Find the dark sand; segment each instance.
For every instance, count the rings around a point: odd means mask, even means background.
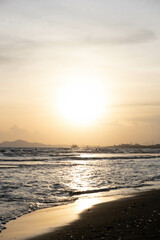
[[[155,190],[148,192],[138,194],[134,197],[122,199],[111,202],[104,203],[96,205],[91,208],[86,210],[80,215],[80,219],[74,222],[67,226],[65,226],[54,232],[50,233],[34,238],[34,240],[60,240],[76,239],[74,240],[83,239],[89,240],[92,239],[113,239],[117,240],[124,239],[160,239],[160,190]]]

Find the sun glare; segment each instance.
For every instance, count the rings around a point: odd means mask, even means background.
[[[73,124],[80,125],[88,125],[94,123],[101,116],[105,109],[105,95],[104,88],[99,82],[92,79],[88,79],[82,78],[84,79],[78,79],[70,81],[62,85],[59,91],[58,96],[58,109],[61,115],[62,116],[68,121]]]

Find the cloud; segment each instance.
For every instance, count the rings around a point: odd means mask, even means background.
[[[133,27],[127,26],[129,27],[115,26],[107,26],[99,27],[101,26],[94,27],[92,31],[91,31],[89,26],[85,29],[82,28],[78,30],[72,29],[68,29],[67,35],[61,32],[59,35],[52,32],[52,29],[48,35],[43,29],[40,35],[35,37],[31,35],[29,36],[13,36],[0,34],[0,48],[2,51],[7,49],[12,50],[32,48],[41,47],[50,47],[56,45],[60,45],[66,46],[74,44],[80,44],[85,45],[89,44],[93,45],[118,44],[116,45],[126,44],[141,43],[156,39],[156,35],[153,31],[145,29],[137,29]]]
[[[107,125],[109,127],[116,128],[131,127],[137,126],[137,124],[135,120],[134,122],[132,118],[131,120],[125,119],[121,119],[123,120],[118,120],[108,121],[108,119],[105,123],[105,125]]]
[[[0,63],[6,63],[7,62],[8,63],[11,59],[11,58],[6,56],[0,55]]]
[[[129,117],[131,118],[125,117],[120,119],[116,119],[112,121],[113,120],[107,120],[103,121],[103,124],[108,127],[107,128],[111,130],[116,129],[116,130],[121,129],[121,130],[128,129],[136,129],[145,128],[147,132],[149,128],[150,129],[159,129],[160,127],[160,115],[153,115],[153,116],[135,117]]]
[[[5,4],[7,1],[8,0],[0,0],[0,4]]]
[[[122,116],[119,118],[115,118],[114,120],[106,119],[103,120],[102,124],[107,125],[107,126],[116,128],[117,127],[143,127],[147,127],[149,126],[154,128],[160,126],[160,114],[156,114],[159,112],[160,108],[160,102],[156,101],[158,102],[147,102],[141,103],[143,102],[138,103],[122,104],[113,105],[110,107],[115,108],[115,111],[117,111],[117,109],[123,109],[124,112],[124,109],[126,113],[124,117]],[[139,112],[138,108],[139,109],[142,111],[140,112],[145,114],[139,114],[141,115],[136,114],[136,112],[140,113]],[[132,110],[133,111],[135,111],[135,114],[133,115],[131,115]],[[146,116],[146,112],[148,113]],[[128,115],[127,113],[128,111]]]
[[[84,42],[86,42],[89,44],[109,44],[116,45],[129,44],[133,44],[144,43],[151,40],[155,40],[156,38],[156,36],[154,32],[150,30],[144,29],[137,29],[133,27],[120,27],[116,26],[118,27],[112,27],[111,29],[107,29],[107,27],[105,31],[105,28],[100,31],[97,30],[97,32],[89,33],[84,40]]]
[[[0,63],[8,63],[16,61],[22,61],[23,59],[27,59],[31,57],[33,55],[33,51],[42,47],[42,43],[39,41],[31,40],[26,38],[26,39],[16,37],[12,36],[5,36],[1,34],[0,37]]]
[[[152,115],[154,116],[140,117],[136,117],[131,119],[131,121],[135,122],[136,123],[144,124],[145,122],[145,124],[156,125],[160,125],[160,115]]]
[[[27,130],[19,128],[17,125],[15,125],[11,127],[10,130],[13,135],[19,138],[20,137],[21,138],[22,136],[25,137],[23,136],[28,137],[30,134]]]
[[[122,107],[129,107],[127,108],[134,107],[160,107],[160,102],[143,102],[145,103],[141,102],[136,102],[138,103],[133,103],[121,104],[113,105],[111,106],[116,108],[119,107],[117,108]]]
[[[68,48],[89,46],[104,47],[108,45],[110,46],[119,45],[128,45],[144,43],[155,40],[156,36],[154,32],[150,30],[144,29],[137,29],[131,26],[114,26],[110,25],[106,26],[96,26],[92,27],[88,24],[86,28],[82,25],[80,29],[68,28],[67,36],[62,30],[55,35],[51,29],[50,33],[45,31],[44,29],[41,29],[41,32],[36,36],[32,34],[21,36],[8,35],[0,34],[0,63],[4,63],[4,64],[12,62],[16,60],[17,61],[27,60],[36,56],[36,53],[49,49],[52,55],[52,49],[56,49],[57,52],[62,51],[62,46],[64,53],[64,48]]]
[[[39,139],[41,136],[39,132],[35,131],[32,132],[25,129],[20,128],[16,125],[12,126],[8,131],[1,131],[0,134],[0,141],[4,141],[15,140],[20,139],[30,141],[35,141],[39,140]]]

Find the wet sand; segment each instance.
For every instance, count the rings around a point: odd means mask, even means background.
[[[37,240],[66,240],[73,239],[75,240],[84,239],[88,240],[93,239],[101,240],[99,239],[113,239],[117,240],[128,239],[160,239],[160,190],[154,190],[152,191],[138,194],[134,197],[126,198],[110,202],[98,204],[86,210],[80,214],[80,218],[69,225],[63,227],[55,231],[32,239]]]

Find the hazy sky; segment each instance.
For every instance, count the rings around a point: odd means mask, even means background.
[[[55,144],[73,144],[106,145],[124,143],[141,143],[145,144],[160,143],[160,26],[160,0],[80,0],[0,0],[0,141],[20,139]],[[102,96],[103,113],[96,112],[99,116],[93,124],[74,124],[72,120],[73,116],[68,116],[71,120],[66,119],[65,104],[70,104],[75,89],[71,86],[81,82],[86,83],[82,85],[88,93],[89,103],[85,96],[85,92],[76,93],[82,101],[86,103],[87,108],[96,108],[96,104]],[[82,108],[78,102],[67,114],[71,111],[78,115],[76,108]],[[93,100],[93,85],[98,86]],[[64,106],[60,113],[60,104]],[[64,89],[66,89],[66,93],[62,96]]]

